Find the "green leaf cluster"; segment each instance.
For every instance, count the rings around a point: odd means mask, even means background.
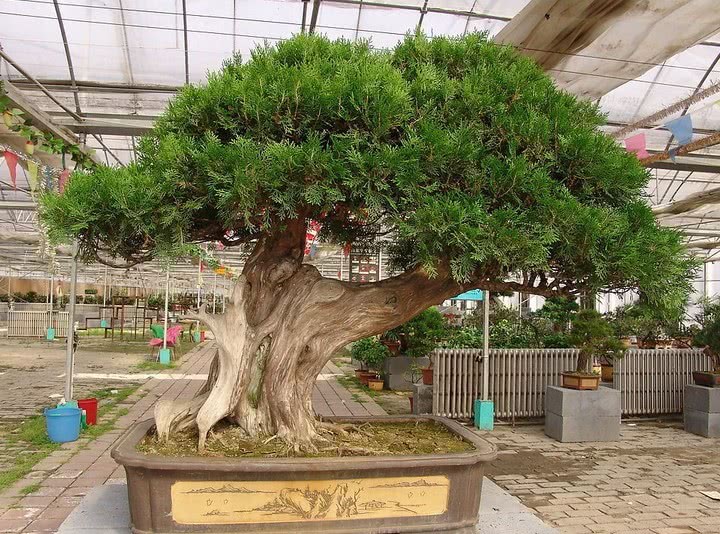
[[[386,358],[390,356],[390,352],[387,347],[374,337],[367,337],[359,340],[353,343],[350,350],[352,358],[363,363],[368,368],[380,372],[382,371],[382,365]]]
[[[372,241],[380,230],[393,236],[392,259],[402,270],[422,265],[430,275],[446,263],[456,281],[501,280],[527,272],[544,272],[561,286],[616,290],[640,287],[651,301],[668,306],[685,299],[694,262],[686,255],[680,235],[657,224],[642,195],[649,175],[635,157],[597,129],[605,120],[596,106],[559,90],[532,60],[477,33],[458,38],[432,37],[409,35],[392,51],[375,51],[366,42],[332,41],[320,36],[304,35],[256,49],[245,63],[233,57],[203,85],[185,86],[171,102],[153,130],[139,144],[137,163],[121,169],[102,168],[74,174],[64,195],[45,194],[40,214],[55,242],[79,237],[86,259],[100,251],[128,259],[168,253],[196,242],[225,238],[243,243],[264,233],[281,232],[290,218],[322,221],[322,240],[340,244]]]

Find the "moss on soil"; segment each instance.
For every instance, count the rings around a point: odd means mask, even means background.
[[[327,440],[316,443],[318,451],[310,453],[296,453],[280,440],[266,437],[253,439],[246,439],[238,427],[227,425],[217,426],[215,430],[209,434],[203,456],[216,457],[321,457],[403,455],[444,453],[457,453],[473,450],[473,445],[451,432],[445,426],[432,422],[409,422],[405,423],[367,423],[347,428],[347,432],[322,434]],[[137,450],[143,453],[165,456],[197,456],[197,434],[188,431],[175,434],[167,443],[162,443],[153,435],[148,436],[138,444]]]

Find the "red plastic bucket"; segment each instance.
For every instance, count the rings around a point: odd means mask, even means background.
[[[81,410],[85,410],[86,414],[86,421],[88,425],[96,425],[97,421],[98,399],[94,398],[89,398],[85,399],[77,400],[78,406]]]

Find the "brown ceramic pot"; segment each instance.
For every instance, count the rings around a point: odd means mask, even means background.
[[[422,380],[424,385],[433,385],[433,369],[431,368],[423,368],[421,369],[422,373]]]
[[[151,420],[141,422],[128,429],[113,448],[112,457],[126,469],[132,528],[134,534],[204,532],[262,532],[268,534],[304,533],[359,534],[440,532],[469,533],[476,531],[484,465],[496,457],[496,448],[454,421],[434,416],[390,416],[382,417],[330,418],[334,421],[359,424],[367,422],[437,421],[475,446],[474,450],[461,453],[424,455],[312,458],[257,458],[167,457],[148,455],[138,452],[135,446],[154,428]]]
[[[573,373],[562,373],[562,387],[579,390],[598,390],[600,379],[600,375],[580,375]]]

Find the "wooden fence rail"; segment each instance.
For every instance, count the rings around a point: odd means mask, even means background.
[[[622,415],[655,415],[681,413],[684,385],[690,383],[692,370],[710,368],[710,360],[698,349],[629,349],[622,360],[615,363],[612,387],[622,390]],[[491,349],[489,363],[489,394],[495,405],[496,417],[506,419],[540,417],[544,415],[544,400],[546,386],[560,384],[561,372],[574,369],[578,349]],[[481,397],[482,371],[482,349],[437,349],[433,355],[433,414],[461,419],[473,417],[473,401]]]

